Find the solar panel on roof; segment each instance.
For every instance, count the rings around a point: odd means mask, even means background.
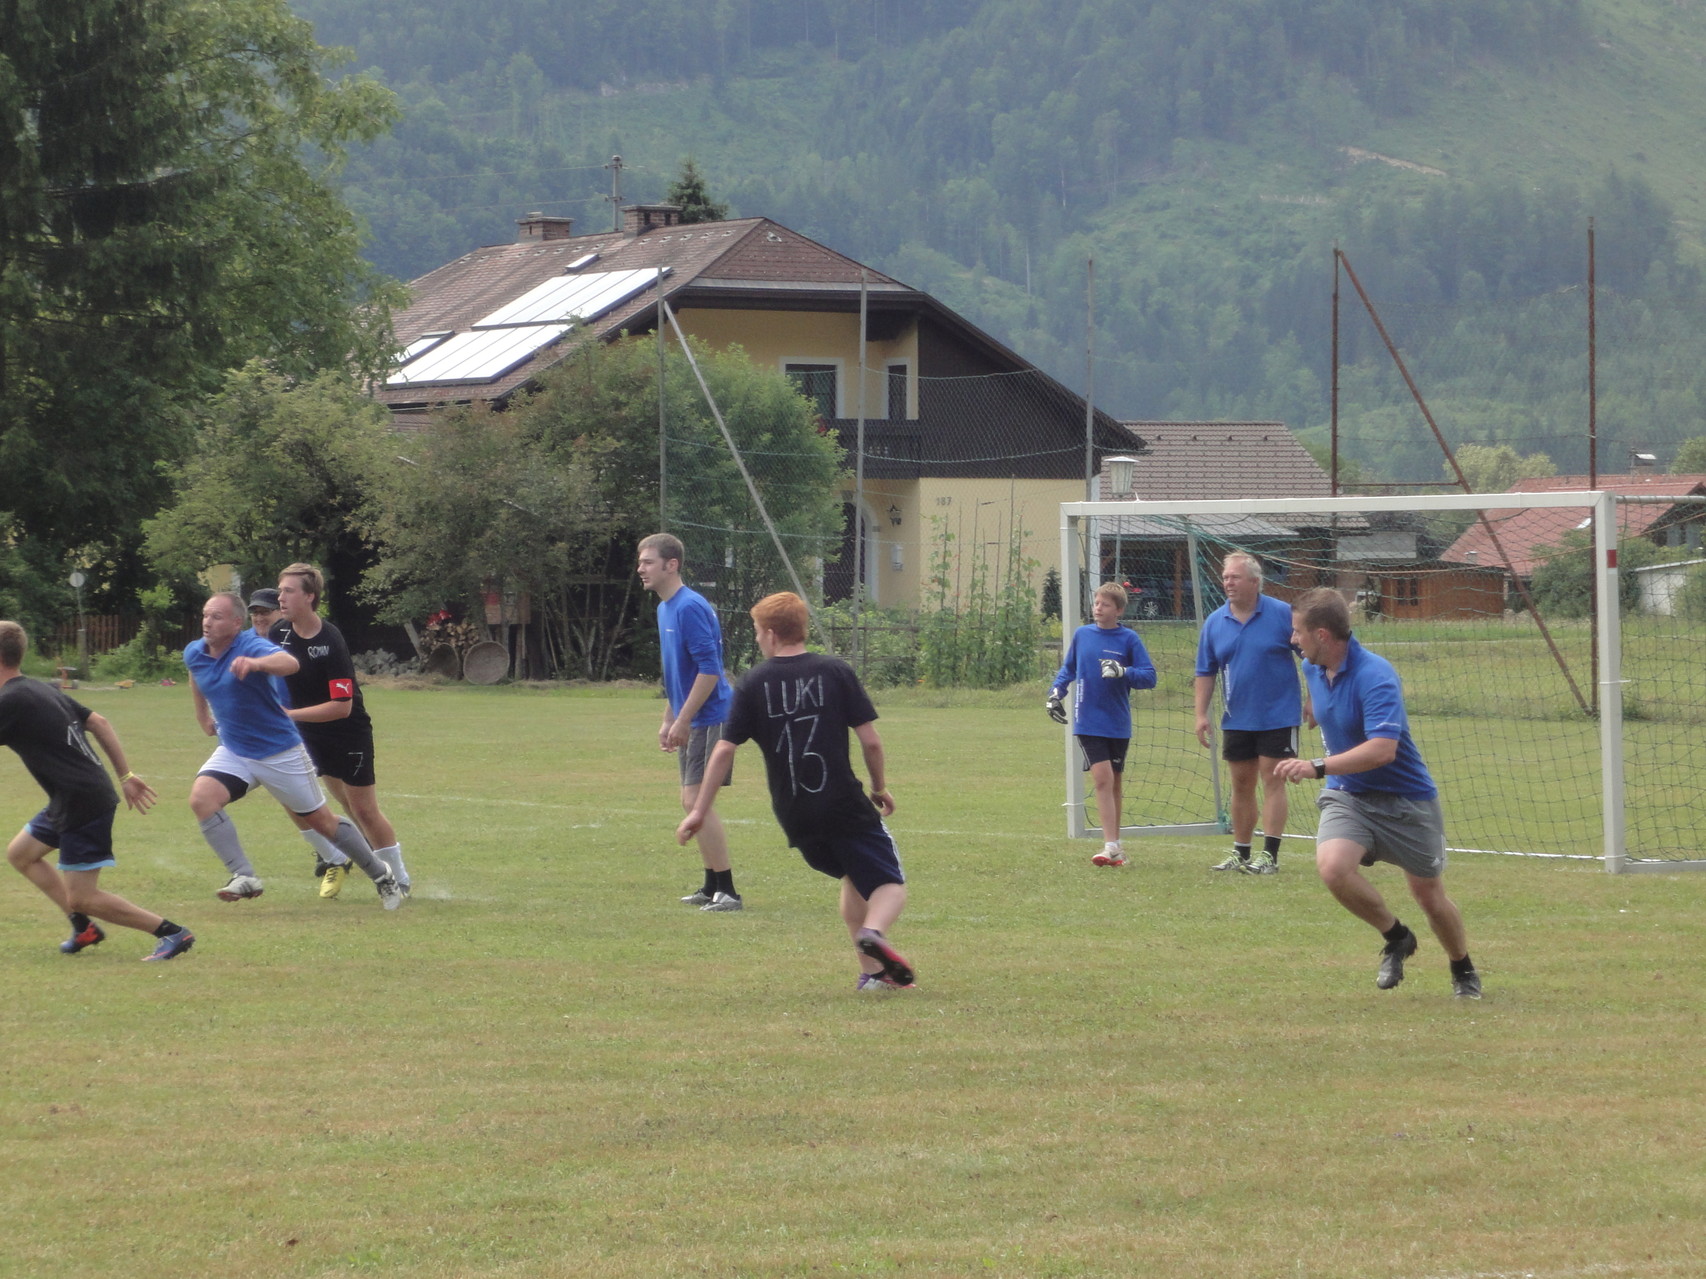
[[[442,331],[423,334],[406,345],[395,361],[399,365],[407,363],[437,346],[452,335],[454,331]]]
[[[570,330],[568,324],[547,324],[473,331],[457,334],[392,374],[386,381],[388,388],[433,383],[490,381],[509,371]]]
[[[657,269],[647,268],[552,277],[505,305],[474,322],[474,329],[486,329],[505,326],[592,319],[627,300],[651,284],[658,277]]]

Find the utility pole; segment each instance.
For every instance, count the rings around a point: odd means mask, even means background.
[[[612,173],[610,196],[606,197],[612,205],[613,219],[613,231],[620,231],[621,188],[621,174],[626,166],[620,155],[614,155],[609,163],[601,166]]]

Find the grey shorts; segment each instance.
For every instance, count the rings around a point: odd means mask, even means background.
[[[1367,851],[1363,862],[1386,861],[1419,878],[1438,878],[1446,867],[1443,818],[1438,798],[1413,798],[1386,792],[1353,793],[1339,790],[1323,790],[1315,800],[1320,814],[1316,839],[1318,843],[1334,839],[1348,839]]]
[[[677,751],[682,787],[698,786],[703,780],[706,765],[712,748],[723,738],[724,724],[691,727],[688,743]],[[732,765],[730,773],[723,784],[728,786],[732,781]]]

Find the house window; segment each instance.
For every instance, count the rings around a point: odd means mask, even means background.
[[[887,420],[894,422],[909,420],[908,403],[908,365],[903,362],[891,362],[886,366]]]
[[[1394,605],[1398,607],[1419,607],[1421,601],[1419,579],[1415,576],[1402,576],[1392,579]]]
[[[784,371],[802,395],[813,401],[818,415],[826,420],[838,417],[838,393],[839,365],[831,363],[785,362],[783,366]]]

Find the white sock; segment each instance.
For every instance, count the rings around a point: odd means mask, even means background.
[[[1104,843],[1104,853],[1118,853],[1122,851],[1119,841],[1110,841]]]
[[[390,867],[399,884],[405,887],[409,886],[411,882],[403,860],[400,842],[387,847],[374,850]]]
[[[299,832],[315,851],[319,858],[328,864],[337,865],[347,863],[349,858],[334,846],[323,836],[310,828]]]

